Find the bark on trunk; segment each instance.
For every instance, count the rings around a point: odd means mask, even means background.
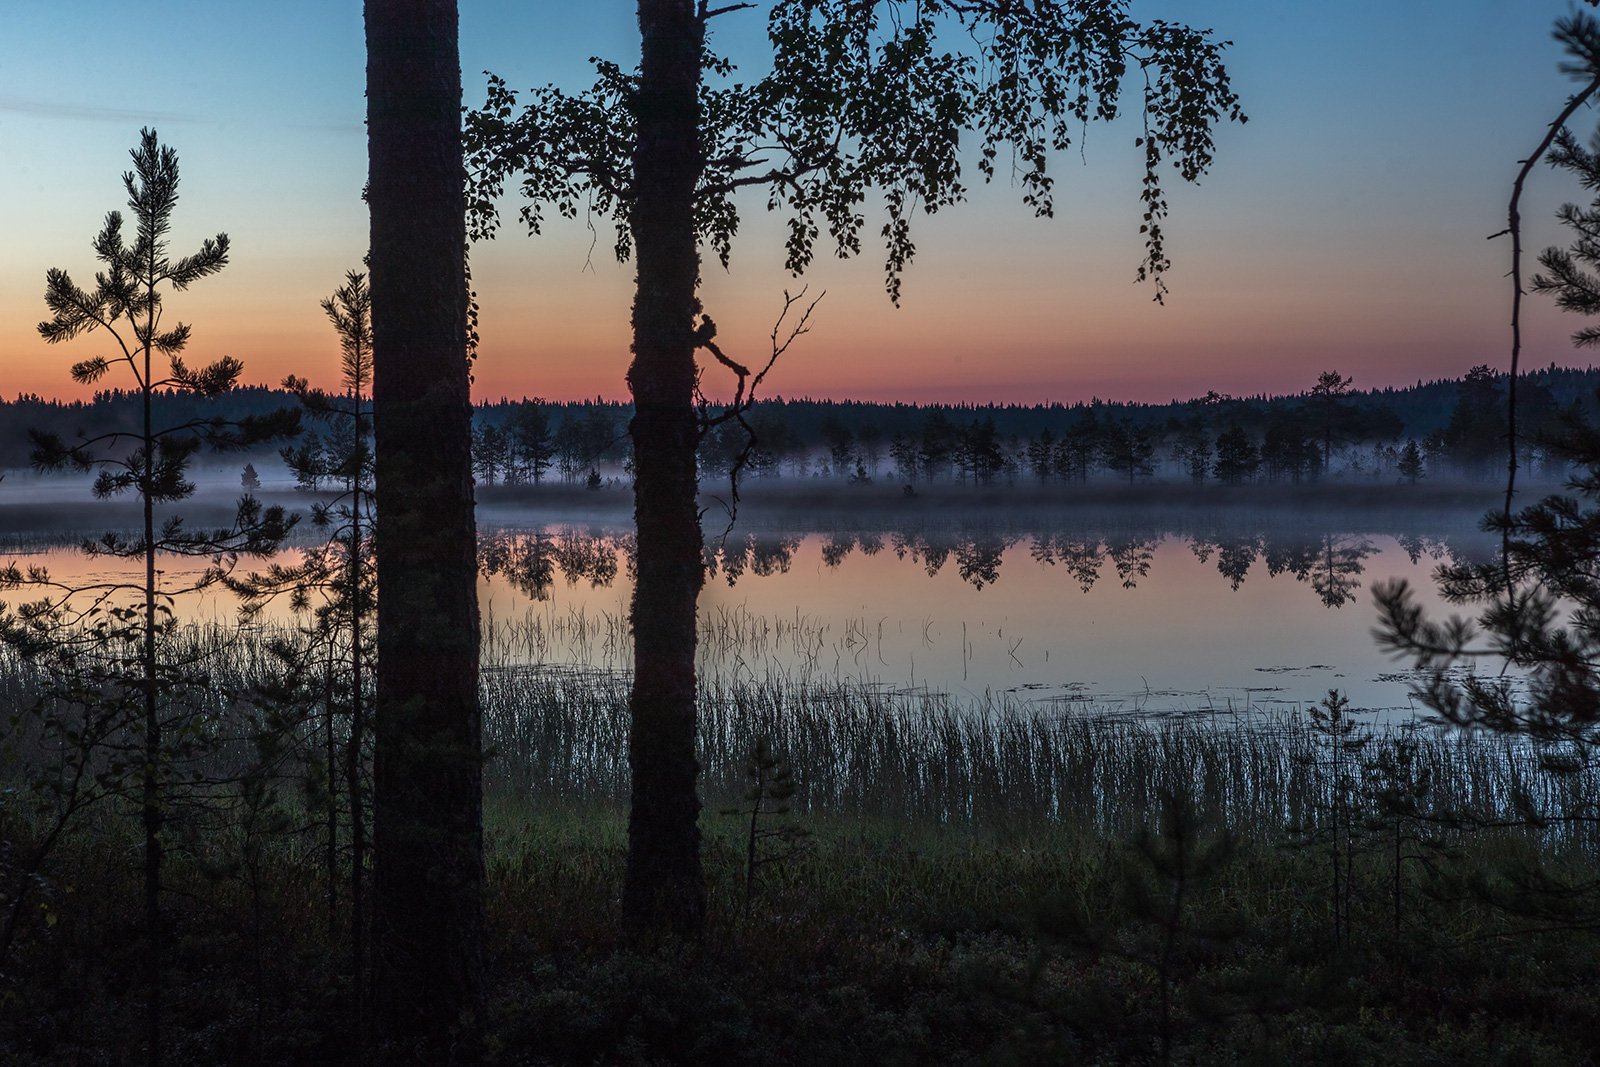
[[[142,824],[144,832],[144,904],[147,945],[147,991],[145,1013],[147,1064],[159,1067],[163,1058],[162,958],[164,951],[161,904],[162,834],[165,813],[161,785],[164,741],[157,696],[158,683],[156,637],[158,619],[156,607],[156,539],[152,479],[156,457],[156,443],[152,415],[152,347],[148,341],[142,346],[143,376],[141,384],[143,428],[142,487],[144,566],[142,649],[144,738],[144,764],[142,772]],[[155,243],[151,243],[150,277],[155,277]],[[151,309],[155,306],[153,287],[148,290]]]
[[[365,548],[363,495],[365,428],[361,412],[364,398],[359,388],[353,390],[355,475],[352,484],[352,510],[348,578],[351,636],[351,713],[345,752],[345,780],[350,809],[351,861],[350,871],[351,997],[357,1046],[361,1046],[367,1037],[365,871],[365,817],[362,775],[365,717],[363,628],[368,620],[363,588],[363,555]]]
[[[478,625],[466,337],[464,194],[456,4],[453,0],[366,0],[377,511],[383,528],[376,541],[379,578],[373,897],[376,1011],[381,1049],[389,1062],[444,1064],[476,1062],[481,999],[482,856]]]
[[[697,792],[695,643],[697,598],[703,581],[702,540],[697,509],[694,317],[699,264],[694,225],[694,194],[703,166],[698,98],[703,31],[691,0],[639,0],[642,53],[637,143],[633,162],[637,196],[631,225],[637,260],[637,291],[633,312],[634,358],[628,377],[637,411],[631,427],[636,473],[637,579],[630,617],[636,646],[631,701],[630,761],[632,784],[628,855],[623,898],[624,920],[636,931],[696,934],[704,924],[706,900],[700,865]]]

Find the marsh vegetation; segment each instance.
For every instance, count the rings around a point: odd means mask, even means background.
[[[795,778],[785,822],[807,831],[801,850],[764,870],[747,909],[743,819],[707,814],[709,933],[702,946],[660,956],[614,940],[627,790],[627,679],[622,673],[519,663],[504,634],[489,639],[483,680],[493,1041],[511,1063],[536,1029],[549,1062],[627,1062],[651,1048],[743,1062],[753,1049],[791,1063],[875,1062],[888,1054],[984,1061],[1006,1049],[1023,1062],[1064,1055],[1143,1061],[1163,1036],[1177,1058],[1222,1063],[1244,1056],[1326,1062],[1457,1052],[1471,1062],[1584,1062],[1586,1020],[1597,1018],[1589,948],[1600,775],[1528,742],[1349,717],[1343,732],[1307,714],[1167,718],[1103,716],[997,697],[987,703],[810,678],[707,679],[699,744],[708,813],[739,807],[757,742],[784,756]],[[347,1054],[350,975],[339,945],[350,904],[342,886],[352,827],[343,801],[329,864],[319,686],[303,687],[298,710],[263,708],[284,663],[272,647],[304,638],[268,624],[248,635],[212,623],[182,628],[178,651],[212,679],[187,780],[198,784],[172,812],[171,887],[180,945],[168,967],[174,1050],[185,1059],[289,1063]],[[4,1048],[11,1063],[96,1059],[132,1024],[122,999],[102,986],[125,966],[131,878],[126,797],[110,793],[75,817],[65,842],[26,865],[55,810],[13,792],[0,815],[8,842],[7,903],[29,885],[7,952]],[[0,659],[0,682],[11,707],[27,707],[47,691],[35,667],[9,654]],[[8,774],[58,759],[62,733],[13,733]],[[1182,847],[1213,860],[1172,865]],[[1539,973],[1537,1000],[1512,996]],[[1153,995],[1167,990],[1165,1022]]]

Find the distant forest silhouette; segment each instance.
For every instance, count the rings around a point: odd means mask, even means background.
[[[725,478],[738,465],[743,479],[797,478],[897,482],[913,487],[931,483],[994,485],[1179,480],[1197,483],[1308,483],[1327,476],[1395,481],[1498,477],[1504,464],[1506,376],[1477,366],[1460,379],[1442,379],[1400,388],[1357,390],[1330,371],[1317,389],[1294,395],[1233,397],[1213,392],[1196,399],[1154,405],[1095,400],[1073,404],[920,404],[798,399],[761,400],[747,415],[756,437],[752,445],[732,422],[707,435],[699,451],[702,475]],[[480,485],[601,482],[600,474],[630,467],[627,402],[503,399],[474,406],[474,472]],[[105,390],[86,401],[47,400],[27,393],[0,405],[0,466],[15,469],[29,465],[30,429],[68,438],[136,422],[138,401],[132,392]],[[1519,389],[1519,437],[1527,441],[1525,469],[1551,477],[1563,476],[1540,442],[1565,410],[1596,415],[1600,370],[1552,366],[1523,374]],[[294,403],[293,395],[277,388],[242,387],[211,401],[174,393],[157,397],[158,414],[171,419],[261,416]],[[313,427],[283,457],[304,488],[319,489],[336,464]]]

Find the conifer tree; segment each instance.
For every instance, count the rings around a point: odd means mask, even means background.
[[[1409,439],[1401,451],[1396,462],[1397,473],[1409,484],[1414,485],[1425,475],[1425,465],[1421,451],[1415,439]]]
[[[1026,456],[1029,468],[1041,484],[1047,483],[1053,471],[1056,441],[1049,429],[1045,428],[1035,437],[1029,440],[1026,447]]]
[[[1059,897],[1043,901],[1037,920],[1046,939],[1119,957],[1149,972],[1156,988],[1155,1017],[1139,1030],[1144,1041],[1153,1036],[1159,1063],[1172,1064],[1175,1040],[1209,1020],[1202,1008],[1221,991],[1205,989],[1209,983],[1198,975],[1207,959],[1240,939],[1246,929],[1236,916],[1217,906],[1212,888],[1234,861],[1238,843],[1231,834],[1207,834],[1194,800],[1188,792],[1161,789],[1157,827],[1142,827],[1121,867],[1117,911],[1124,912],[1125,932],[1105,914],[1088,912],[1082,900]],[[1043,960],[1042,956],[1033,969],[1035,982]]]
[[[106,699],[132,713],[126,725],[139,733],[135,771],[143,832],[144,916],[147,951],[146,1056],[154,1064],[162,1057],[162,874],[165,834],[183,758],[206,740],[196,717],[185,712],[184,694],[205,689],[205,675],[171,654],[174,596],[215,583],[241,556],[274,552],[293,521],[278,507],[265,508],[251,496],[242,497],[230,528],[192,531],[169,508],[196,491],[186,472],[189,462],[202,447],[243,448],[296,430],[294,412],[236,420],[197,418],[162,427],[156,422],[156,399],[166,391],[216,398],[235,386],[243,365],[230,355],[195,369],[184,361],[191,327],[166,319],[165,290],[183,291],[228,263],[229,243],[226,233],[204,241],[197,252],[173,259],[167,242],[178,197],[179,169],[176,152],[146,128],[123,180],[136,230],[130,244],[123,234],[124,215],[111,211],[93,245],[101,264],[93,289],[81,288],[64,269],[47,271],[45,301],[53,316],[37,327],[46,343],[64,343],[86,335],[102,335],[112,354],[91,356],[72,365],[72,378],[81,385],[98,382],[116,367],[124,368],[140,401],[141,422],[135,431],[114,430],[69,442],[51,433],[32,433],[36,467],[97,472],[92,491],[101,499],[132,493],[141,505],[142,528],[132,539],[112,532],[84,546],[89,554],[138,561],[138,578],[96,586],[85,609],[69,588],[51,584],[42,572],[27,583],[52,590],[48,598],[24,608],[9,634],[36,652],[54,649],[82,664],[85,652],[96,661],[84,673],[105,687]],[[212,562],[197,581],[183,589],[163,577],[157,563],[169,556],[202,557]],[[50,640],[71,628],[94,635],[87,649],[80,639]]]
[[[312,682],[323,708],[321,769],[327,780],[320,790],[325,808],[330,937],[335,936],[341,791],[347,805],[349,850],[348,880],[350,967],[358,1034],[364,1032],[367,820],[368,683],[372,667],[376,597],[371,431],[372,338],[370,289],[364,273],[352,270],[338,289],[320,304],[340,343],[340,392],[333,394],[311,388],[305,379],[289,375],[282,384],[299,397],[306,415],[331,426],[325,449],[327,473],[342,485],[338,498],[311,506],[312,523],[327,534],[326,542],[308,548],[297,564],[275,564],[227,584],[244,599],[247,613],[259,612],[272,599],[286,596],[293,608],[310,614],[306,646],[277,648],[290,674]]]
[[[1199,485],[1204,483],[1212,468],[1213,458],[1212,443],[1203,421],[1197,416],[1182,432],[1175,450],[1176,458],[1181,460],[1192,484]]]
[[[788,760],[776,754],[767,736],[762,735],[755,740],[747,757],[746,770],[749,786],[743,797],[743,806],[724,810],[724,814],[737,815],[747,819],[744,901],[747,910],[753,898],[758,874],[763,867],[782,863],[796,855],[809,837],[809,831],[791,823],[773,824],[773,820],[788,813],[796,792],[796,784]]]
[[[1212,471],[1220,484],[1235,485],[1253,479],[1260,464],[1260,453],[1247,434],[1240,426],[1234,425],[1219,435],[1216,441],[1216,457]]]
[[[1331,689],[1323,701],[1310,707],[1311,728],[1319,743],[1319,752],[1307,758],[1308,764],[1326,786],[1326,797],[1310,826],[1292,828],[1301,832],[1304,843],[1325,846],[1330,863],[1330,891],[1333,940],[1336,947],[1344,945],[1351,933],[1355,841],[1360,829],[1356,819],[1362,765],[1359,755],[1372,738],[1364,723],[1350,713],[1348,696]]]
[[[1322,451],[1320,467],[1324,475],[1329,473],[1331,465],[1331,452],[1335,441],[1341,437],[1344,425],[1354,417],[1355,411],[1344,398],[1350,395],[1353,377],[1340,375],[1339,371],[1328,371],[1320,374],[1317,382],[1311,391],[1311,405],[1321,437]]]
[[[1130,486],[1139,478],[1152,475],[1155,469],[1154,462],[1155,444],[1148,430],[1121,421],[1111,420],[1104,426],[1101,439],[1101,459],[1107,469],[1126,478]]]
[[[382,527],[375,555],[383,592],[379,603],[375,715],[383,726],[374,741],[373,1004],[385,1055],[397,1062],[442,1065],[476,1062],[481,1056],[483,873],[476,538],[472,479],[468,296],[457,3],[453,0],[367,0],[365,7],[372,290],[375,504]]]
[[[1081,409],[1056,446],[1055,466],[1057,473],[1067,480],[1085,485],[1096,467],[1101,451],[1103,427],[1093,406]]]
[[[539,484],[550,465],[553,457],[548,418],[541,399],[535,397],[520,404],[507,422],[507,431],[513,464],[507,479],[521,482],[530,478],[535,485]]]
[[[1483,525],[1503,538],[1501,558],[1487,563],[1451,562],[1437,572],[1441,592],[1451,604],[1476,606],[1477,618],[1430,619],[1406,581],[1384,582],[1373,590],[1380,612],[1378,639],[1382,648],[1412,660],[1428,677],[1418,694],[1425,705],[1449,722],[1530,737],[1563,753],[1587,759],[1600,737],[1600,542],[1600,431],[1577,410],[1565,412],[1547,447],[1576,468],[1566,493],[1554,494],[1516,513],[1510,506],[1487,515]],[[1569,248],[1548,248],[1539,259],[1545,271],[1532,279],[1534,291],[1553,297],[1560,308],[1589,316],[1600,311],[1600,248],[1593,239],[1600,208],[1599,196],[1587,207],[1566,204],[1557,215],[1575,234]],[[1487,366],[1473,367],[1461,384],[1458,405],[1445,444],[1472,459],[1480,455],[1492,427],[1504,447],[1510,405],[1498,406],[1498,379]],[[1587,85],[1568,102],[1567,116],[1600,87],[1600,20],[1575,12],[1557,21],[1555,37],[1564,44],[1570,62],[1563,69]],[[1549,132],[1555,146],[1548,159],[1592,190],[1600,187],[1600,141],[1585,149],[1571,132],[1560,127]],[[1470,674],[1458,683],[1449,670],[1453,665],[1487,659],[1507,662],[1527,675],[1526,691],[1520,694],[1505,676]],[[1600,328],[1580,328],[1572,338],[1579,348],[1600,345]]]

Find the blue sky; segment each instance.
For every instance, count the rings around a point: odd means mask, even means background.
[[[1476,362],[1505,363],[1507,244],[1483,239],[1502,226],[1511,175],[1569,91],[1549,27],[1568,5],[1540,0],[1395,0],[1289,4],[1250,0],[1148,0],[1134,13],[1208,25],[1235,43],[1228,63],[1252,121],[1220,132],[1218,164],[1198,188],[1173,188],[1171,302],[1161,309],[1130,279],[1139,258],[1136,157],[1130,123],[1088,130],[1084,154],[1058,159],[1058,218],[1035,221],[1006,187],[977,190],[965,209],[925,221],[902,309],[884,299],[876,250],[854,263],[819,263],[811,290],[828,289],[813,330],[773,379],[776,392],[887,399],[1076,400],[1092,396],[1160,400],[1216,389],[1236,393],[1301,389],[1335,366],[1369,386],[1458,374]],[[9,0],[0,16],[0,355],[9,370],[0,391],[70,392],[64,367],[89,350],[50,351],[35,339],[45,268],[60,265],[86,281],[95,266],[87,246],[106,210],[123,207],[119,176],[141,125],[154,125],[179,152],[185,177],[174,240],[183,247],[224,229],[235,242],[232,266],[171,303],[195,328],[196,355],[239,355],[251,380],[275,381],[288,371],[331,380],[338,350],[317,306],[365,250],[362,26],[359,3],[297,0],[257,5],[215,0],[148,4]],[[481,395],[622,396],[631,277],[580,224],[531,240],[509,230],[474,256],[486,342],[477,375]],[[467,104],[481,101],[484,68],[519,86],[583,84],[593,53],[633,62],[638,48],[631,4],[463,3],[462,52]],[[727,339],[748,353],[761,350],[785,286],[777,224],[753,204],[729,275],[708,264],[706,298]],[[1530,309],[1529,364],[1586,361],[1564,342],[1574,324],[1536,300]],[[1528,190],[1531,247],[1562,239],[1549,214],[1576,190],[1546,172]],[[743,11],[713,24],[726,52],[758,67],[762,15]]]

